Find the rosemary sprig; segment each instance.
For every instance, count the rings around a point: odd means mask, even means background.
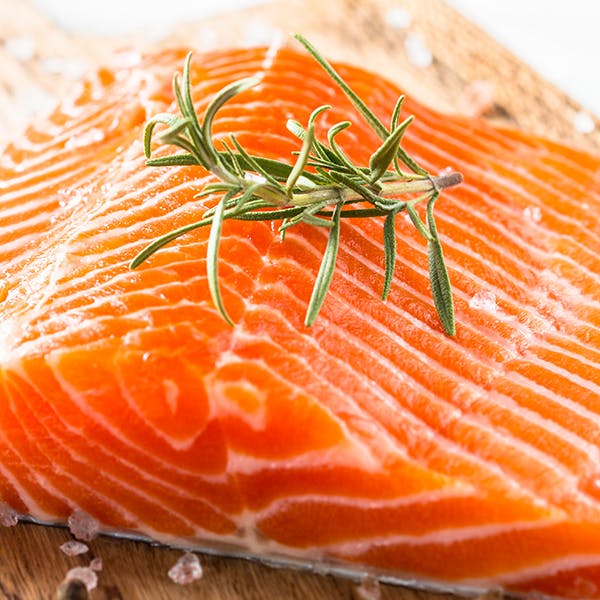
[[[395,219],[399,212],[406,211],[417,232],[428,242],[429,272],[434,303],[444,330],[449,336],[455,333],[454,310],[450,282],[433,213],[434,205],[442,189],[459,184],[463,177],[456,172],[434,177],[414,161],[401,146],[402,139],[414,117],[410,116],[400,123],[400,111],[404,97],[399,98],[388,129],[306,39],[296,34],[297,39],[342,90],[368,124],[383,141],[373,152],[367,166],[354,165],[337,142],[337,136],[352,124],[346,121],[330,127],[325,144],[315,136],[315,124],[320,114],[331,108],[326,105],[315,108],[305,127],[293,119],[287,122],[287,129],[302,142],[293,165],[249,154],[233,135],[221,142],[222,149],[217,149],[212,137],[212,122],[221,107],[233,97],[256,84],[257,79],[245,79],[226,86],[213,98],[200,122],[193,106],[190,77],[191,52],[185,60],[182,85],[176,74],[173,82],[175,97],[181,115],[159,113],[147,123],[144,134],[144,147],[148,166],[171,166],[200,165],[215,175],[219,181],[207,185],[197,197],[213,194],[223,194],[218,204],[205,212],[201,220],[175,230],[155,240],[136,256],[130,265],[133,270],[163,246],[199,227],[210,227],[207,249],[207,277],[213,302],[225,320],[233,325],[223,303],[218,278],[219,245],[223,222],[230,219],[247,220],[281,220],[279,230],[283,239],[288,229],[302,222],[328,230],[328,240],[306,313],[305,324],[310,327],[318,315],[330,286],[336,263],[342,218],[384,217],[383,231],[385,272],[382,299],[387,300],[394,274],[396,259]],[[161,142],[181,148],[181,152],[159,158],[150,158],[154,128],[159,124],[166,126],[160,136]],[[425,223],[416,208],[419,203],[426,203]]]

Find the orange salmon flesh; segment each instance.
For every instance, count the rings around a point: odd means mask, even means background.
[[[101,70],[86,80],[79,94],[3,150],[0,165],[0,499],[20,513],[41,521],[64,523],[76,509],[98,519],[104,532],[122,531],[188,547],[235,547],[253,556],[275,555],[313,563],[321,561],[434,584],[538,592],[565,598],[600,598],[600,157],[520,132],[496,129],[480,120],[443,116],[408,99],[402,113],[416,115],[403,145],[433,175],[449,167],[464,174],[463,185],[443,192],[435,211],[455,296],[457,335],[444,335],[431,298],[426,244],[402,213],[397,218],[397,270],[387,303],[379,299],[385,274],[381,219],[343,219],[337,267],[325,303],[312,328],[304,327],[304,315],[328,236],[323,228],[300,224],[280,240],[276,223],[225,221],[218,268],[225,305],[237,326],[228,327],[211,302],[206,275],[207,227],[183,236],[131,272],[128,263],[150,240],[200,218],[218,197],[193,198],[213,177],[200,167],[146,168],[141,135],[145,121],[159,111],[175,111],[170,76],[183,65],[184,51],[166,51],[126,69]],[[193,58],[192,92],[199,115],[222,86],[248,76],[260,77],[260,84],[234,98],[216,116],[213,132],[218,140],[233,132],[250,153],[292,162],[300,144],[284,127],[290,117],[305,124],[312,110],[325,102],[335,107],[318,119],[318,137],[339,120],[354,122],[338,139],[351,159],[365,165],[380,141],[310,56],[283,48],[218,51]],[[386,80],[356,68],[339,65],[339,72],[386,124],[401,90]]]

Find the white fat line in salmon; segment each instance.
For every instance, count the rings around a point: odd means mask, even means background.
[[[501,432],[489,426],[473,417],[465,415],[461,421],[470,423],[493,438],[504,441],[507,447],[516,449],[530,460],[534,461],[554,479],[559,476],[564,490],[564,482],[569,482],[569,494],[573,494],[587,505],[593,501],[578,489],[579,478],[572,472],[568,470],[552,456],[536,448],[528,441],[521,440],[512,436],[507,432]],[[400,338],[396,336],[390,330],[385,330],[385,335],[391,336],[400,347],[404,346],[417,357],[421,353],[418,349],[408,345]],[[522,409],[521,414],[524,419],[531,421],[539,418],[536,414]],[[379,352],[377,348],[372,348],[372,352],[377,358],[379,365],[384,365],[386,360]],[[440,365],[439,370],[456,378],[456,373],[449,370],[447,366]],[[355,309],[347,307],[357,321],[364,317]],[[575,438],[578,447],[592,447],[580,438]],[[383,331],[383,327],[380,323],[372,322],[371,326]],[[557,426],[562,436],[568,437],[568,432]],[[343,302],[341,298],[332,290],[331,297]],[[471,381],[463,379],[463,384],[476,387]],[[316,252],[311,246],[306,245],[306,250]],[[340,277],[349,278],[344,272],[340,271]],[[425,363],[430,361],[430,357],[424,357]],[[361,283],[354,280],[354,284],[360,287]],[[333,327],[334,323],[329,323],[328,327]],[[322,315],[325,320],[326,315]],[[511,405],[515,402],[511,400]]]
[[[520,583],[538,579],[542,580],[556,574],[582,571],[585,572],[586,568],[600,567],[600,554],[572,554],[561,558],[543,561],[539,564],[521,569],[511,570],[510,572],[494,574],[493,578],[466,578],[463,583],[477,585],[498,585],[515,586]],[[583,576],[575,579],[574,586],[580,585],[582,589],[578,590],[574,589],[573,592],[585,595],[595,592],[585,591],[585,586],[596,585]]]
[[[347,557],[357,557],[376,548],[402,547],[441,546],[447,547],[456,544],[467,544],[471,541],[486,539],[497,537],[502,538],[509,534],[515,534],[520,532],[541,530],[561,523],[560,519],[538,519],[540,520],[524,521],[517,520],[500,523],[445,528],[441,527],[431,532],[412,534],[401,534],[391,533],[384,536],[369,536],[368,538],[345,541],[326,545],[329,552]],[[398,550],[401,556],[401,549]]]
[[[389,369],[385,375],[385,380],[394,381],[397,377],[397,370],[394,365],[390,365]],[[385,357],[378,356],[380,366],[385,367],[387,360]],[[378,353],[378,349],[368,345],[367,351],[369,354]],[[576,437],[574,440],[577,447],[581,447],[582,443],[587,447],[587,444]],[[329,322],[327,326],[330,331],[338,328],[335,323]],[[390,396],[390,407],[393,407],[397,400],[394,396]],[[560,428],[559,435],[564,436],[568,436],[568,432],[564,431]],[[427,435],[427,432],[421,432],[418,434],[418,439],[423,439],[423,435]],[[434,403],[439,402],[432,394],[430,401]],[[431,430],[430,435],[435,436],[439,435],[436,430]],[[345,339],[352,335],[345,331],[343,333]],[[346,375],[346,377],[354,377],[353,373],[349,371]],[[374,393],[377,388],[374,389],[371,382],[371,393]],[[360,339],[354,341],[360,345],[363,343]],[[464,420],[464,417],[461,412],[458,417]],[[582,447],[582,451],[585,456],[589,456],[585,451]],[[594,451],[591,454],[591,460],[593,460]],[[485,396],[482,395],[482,399],[487,396],[487,392],[485,392]],[[403,385],[404,389],[405,384],[398,383],[397,385]],[[450,409],[456,411],[454,407]],[[532,417],[536,418],[535,413]],[[290,348],[285,351],[289,352]],[[398,419],[398,415],[394,418]],[[482,424],[478,424],[479,428]],[[496,397],[496,402],[499,400]]]
[[[61,374],[59,366],[60,358],[60,352],[52,352],[47,359],[48,365],[61,388],[77,408],[84,415],[93,423],[101,428],[127,447],[138,452],[142,456],[148,456],[148,448],[140,445],[123,431],[117,429],[99,412],[92,409],[85,399],[85,395],[70,384]],[[179,464],[170,462],[155,454],[152,457],[153,462],[164,470],[190,477],[199,477],[198,470],[190,470]],[[201,477],[210,483],[219,483],[224,481],[225,474],[208,474],[202,473]],[[78,426],[71,424],[66,420],[70,415],[66,412],[59,416],[66,427],[73,433],[79,432]],[[29,379],[27,373],[22,371],[21,376],[36,390],[35,383]],[[121,460],[139,470],[139,465],[128,461],[126,457],[120,456]],[[108,445],[103,447],[108,450],[112,447]]]
[[[490,468],[492,472],[497,473],[497,477],[502,481],[502,486],[506,486],[508,490],[513,487],[512,493],[518,490],[520,494],[525,494],[527,490],[521,490],[520,486],[517,482],[512,480],[508,474],[500,469],[497,464],[486,462],[486,466]],[[464,449],[462,451],[466,454],[469,459],[475,462],[485,460],[474,455],[472,451]],[[415,432],[416,439],[422,440],[426,440],[427,432]],[[401,423],[401,417],[397,413],[397,411],[392,408],[394,416],[394,422]],[[436,437],[437,441],[445,445],[437,432],[432,430],[431,435]],[[532,495],[533,502],[546,502],[537,495]],[[452,454],[456,451],[451,448],[446,447],[445,451]],[[436,401],[432,396],[431,402],[435,403]],[[389,375],[393,379],[393,370]],[[331,324],[327,326],[331,328],[335,326]],[[385,422],[380,420],[376,418],[377,422]],[[451,440],[446,440],[451,444]],[[486,476],[489,478],[491,473]]]
[[[410,351],[416,355],[422,357],[425,362],[435,362],[436,368],[445,371],[451,372],[448,366],[442,364],[438,361],[434,361],[417,348],[410,347]],[[340,276],[349,281],[358,288],[370,295],[374,295],[372,291],[360,281],[341,270]],[[413,326],[422,328],[424,334],[429,333],[433,335],[431,332],[427,332],[424,326],[416,319],[407,314],[403,314],[403,318],[413,321]],[[347,252],[358,260],[365,262],[369,262],[363,255],[359,255],[352,249],[341,248],[340,252]],[[314,248],[305,240],[298,236],[297,241],[316,256],[318,254],[318,250]],[[480,390],[479,386],[473,382],[464,378],[460,378],[463,384],[468,386],[474,390]],[[404,340],[393,335],[393,332],[388,332],[399,345],[405,345]],[[474,353],[471,353],[471,360],[476,364],[482,360],[476,357]],[[361,318],[357,311],[349,306],[348,311],[355,313],[357,318]],[[592,447],[584,443],[586,447],[584,450],[587,454],[592,451]],[[370,268],[377,269],[377,264],[369,263]],[[373,323],[374,327],[382,328],[382,325],[378,323]],[[390,306],[391,310],[395,311],[398,309],[394,306]],[[561,435],[567,435],[567,431],[561,431]],[[585,411],[590,417],[593,413]],[[530,383],[537,385],[534,381]]]

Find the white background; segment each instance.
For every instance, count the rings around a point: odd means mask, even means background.
[[[478,23],[511,50],[589,109],[600,116],[600,0],[446,0]],[[261,0],[136,0],[35,0],[38,4],[66,28],[76,32],[116,34],[139,31],[161,32],[172,24],[185,19],[199,18],[206,15],[260,3]]]

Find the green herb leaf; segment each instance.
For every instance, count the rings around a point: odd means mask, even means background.
[[[285,182],[289,176],[292,169],[291,165],[274,160],[248,154],[246,150],[243,150],[244,154],[237,154],[236,157],[239,163],[246,172],[255,171],[266,178],[265,172],[276,182]],[[225,152],[219,152],[221,161],[225,166],[229,166],[230,157]],[[236,138],[235,142],[238,143]]]
[[[188,153],[180,153],[177,154],[166,156],[160,158],[150,159],[146,160],[146,166],[158,167],[169,166],[183,166],[198,165],[199,163],[196,157]]]
[[[383,124],[361,99],[346,83],[332,66],[316,49],[311,43],[302,36],[298,34],[293,35],[305,48],[313,57],[317,62],[336,83],[348,98],[357,110],[376,133],[383,139],[388,136],[388,131]]]
[[[455,322],[453,301],[450,281],[443,255],[442,245],[437,238],[428,243],[429,272],[431,283],[433,297],[436,309],[445,332],[451,336],[455,335]]]
[[[336,182],[354,191],[367,201],[374,203],[379,200],[379,196],[369,188],[356,181],[350,177],[342,173],[332,171],[330,174],[331,178]]]
[[[414,117],[410,116],[399,126],[393,131],[376,151],[372,154],[369,162],[369,166],[371,171],[371,183],[378,181],[386,172],[397,155],[401,139],[409,125],[413,121]]]
[[[435,192],[427,206],[427,215],[430,231],[432,238],[428,243],[428,253],[429,271],[433,297],[436,309],[441,322],[446,333],[451,336],[455,335],[455,323],[454,308],[451,285],[443,254],[443,250],[437,233],[437,229],[433,212],[433,206],[440,192]]]
[[[398,125],[401,109],[405,99],[405,95],[401,95],[398,99],[394,108],[391,119],[390,124],[390,132],[396,129]]]
[[[256,85],[260,81],[256,78],[246,78],[239,81],[231,83],[223,88],[213,99],[208,106],[205,112],[201,130],[205,147],[210,151],[212,159],[217,163],[220,161],[219,153],[216,151],[212,142],[212,125],[214,117],[218,110],[226,103],[234,97],[244,91]]]
[[[396,246],[395,223],[396,212],[390,212],[385,219],[383,229],[385,263],[385,269],[384,284],[382,292],[382,300],[386,301],[388,297],[394,275],[396,262]]]
[[[321,308],[330,285],[335,267],[339,245],[340,227],[342,207],[342,203],[338,203],[334,209],[332,219],[332,226],[329,234],[326,248],[310,299],[305,321],[306,326],[311,326],[316,318]]]
[[[427,241],[431,241],[434,239],[431,233],[425,224],[424,224],[415,208],[414,207],[413,203],[409,202],[406,207],[409,216],[413,224],[422,237],[424,237]]]
[[[312,44],[302,36],[298,34],[293,35],[306,49],[326,72],[339,86],[357,110],[378,136],[382,139],[386,139],[389,133],[383,124],[361,99],[346,83],[330,64],[316,49]],[[427,172],[423,169],[400,147],[398,151],[400,159],[415,173],[421,175],[427,175]]]
[[[130,264],[130,269],[135,269],[157,251],[179,237],[193,230],[211,224],[211,219],[206,220],[202,220],[179,228],[157,239],[150,244],[135,257]]]
[[[210,292],[213,302],[225,321],[230,325],[234,326],[233,322],[227,313],[223,303],[218,277],[218,255],[223,221],[225,208],[227,201],[233,195],[230,193],[224,196],[217,206],[211,225],[207,246],[207,277]]]
[[[180,117],[166,113],[159,113],[150,119],[146,124],[144,130],[144,149],[146,158],[151,157],[151,142],[154,129],[157,124],[163,124],[171,127],[180,120]]]
[[[191,93],[190,69],[191,65],[192,52],[189,52],[186,57],[184,64],[183,75],[183,91],[184,89],[182,108],[184,110],[183,114],[190,118],[196,130],[200,131],[200,125],[195,111]]]
[[[314,127],[311,122],[304,136],[302,148],[295,164],[286,181],[285,188],[288,195],[291,196],[295,185],[298,179],[305,170],[307,161],[313,145],[314,135]]]

